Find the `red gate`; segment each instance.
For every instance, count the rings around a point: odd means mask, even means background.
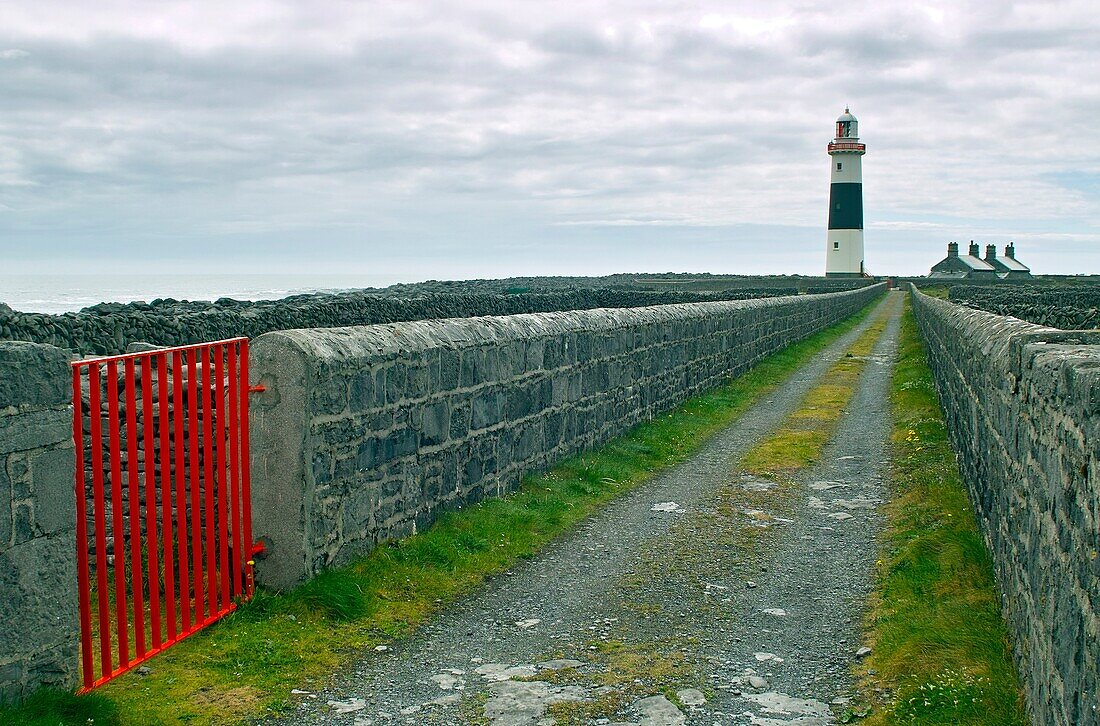
[[[238,600],[252,595],[252,542],[249,485],[248,382],[248,340],[237,339],[73,362],[74,432],[76,451],[77,552],[83,691],[97,687],[232,611]]]

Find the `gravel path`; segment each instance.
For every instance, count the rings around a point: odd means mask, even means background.
[[[408,639],[369,654],[318,693],[300,693],[300,706],[283,723],[386,724],[551,724],[554,716],[581,724],[760,724],[764,726],[829,724],[843,709],[852,681],[849,669],[859,645],[859,623],[875,557],[889,428],[888,389],[903,294],[894,292],[880,306],[891,320],[863,373],[856,395],[820,465],[792,486],[743,476],[735,468],[740,456],[779,425],[876,315],[836,342],[702,448],[696,456],[620,498],[529,560],[487,583],[479,593],[449,607]]]

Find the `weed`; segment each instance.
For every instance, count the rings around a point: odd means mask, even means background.
[[[19,707],[0,711],[0,722],[30,726],[58,726],[62,725],[97,726],[103,725],[110,726],[120,723],[117,706],[108,698],[99,694],[91,694],[79,696],[53,689],[44,689],[35,693]]]

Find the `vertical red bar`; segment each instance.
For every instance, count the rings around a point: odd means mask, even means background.
[[[72,374],[74,413],[73,418],[73,438],[75,445],[76,545],[78,588],[78,601],[80,625],[82,672],[84,688],[89,688],[95,681],[91,631],[90,591],[87,527],[87,500],[84,465],[84,447],[82,413],[81,370],[78,364],[72,366]]]
[[[137,438],[137,410],[135,383],[135,366],[133,358],[127,358],[124,363],[127,437],[128,511],[130,528],[130,563],[131,581],[130,585],[133,601],[134,642],[137,659],[145,656],[145,626],[143,588],[143,565],[141,527],[141,512],[139,482],[139,470]]]
[[[227,360],[229,392],[229,407],[228,428],[230,457],[228,482],[230,495],[229,499],[231,512],[230,521],[233,538],[232,574],[233,578],[232,590],[235,597],[241,595],[241,566],[244,556],[241,539],[241,529],[239,523],[239,502],[238,479],[239,475],[238,444],[237,436],[239,428],[238,414],[237,347],[234,342],[226,345],[228,356]]]
[[[167,354],[158,354],[157,361],[159,439],[159,488],[162,510],[162,524],[166,618],[166,638],[170,642],[176,638],[175,571],[173,556],[173,543],[171,470],[172,460],[169,435],[170,427],[168,413],[170,402],[168,390],[169,362]]]
[[[198,375],[195,349],[190,347],[187,351],[188,377],[187,393],[188,421],[189,465],[187,475],[190,498],[189,514],[191,525],[191,537],[193,592],[194,621],[197,626],[204,621],[204,605],[205,586],[202,568],[201,518],[200,497],[201,471],[198,455],[199,450],[198,395]]]
[[[142,405],[144,429],[145,475],[145,517],[148,560],[149,605],[152,648],[157,648],[162,643],[160,616],[160,563],[158,553],[158,539],[156,521],[157,503],[155,483],[155,458],[154,412],[152,402],[153,379],[152,374],[151,356],[143,356],[141,360],[142,380]]]
[[[174,440],[173,444],[175,467],[177,550],[179,581],[178,597],[181,615],[181,635],[191,630],[190,591],[188,572],[188,557],[186,519],[187,504],[184,477],[185,477],[183,415],[183,361],[180,352],[173,352],[173,396],[172,403],[174,426]]]
[[[224,369],[224,346],[218,346],[215,350],[215,386],[218,416],[218,482],[217,495],[219,552],[220,568],[221,610],[229,608],[230,599],[228,545],[227,500],[228,495],[227,476],[226,434],[227,426]]]
[[[241,342],[240,369],[241,391],[240,427],[241,449],[241,483],[243,534],[245,550],[241,555],[246,558],[246,595],[250,598],[254,591],[253,558],[253,547],[250,496],[250,476],[249,397],[250,389],[249,366],[249,343],[246,339]]]
[[[123,517],[122,484],[120,445],[120,432],[117,361],[111,359],[107,364],[107,383],[108,429],[110,452],[111,482],[111,500],[113,516],[112,529],[114,563],[116,632],[120,667],[126,667],[130,662],[127,606],[128,601],[125,571],[125,550]]]
[[[112,666],[106,548],[106,526],[105,505],[106,499],[104,483],[102,426],[101,397],[99,366],[92,362],[89,366],[89,402],[94,514],[95,522],[96,572],[100,648],[101,676],[107,676],[113,671]]]
[[[205,538],[207,585],[207,611],[210,618],[218,612],[217,599],[217,581],[215,536],[213,458],[213,423],[214,417],[211,392],[211,347],[207,346],[201,349],[202,367],[202,394],[200,398],[203,408],[204,474],[203,478],[205,498],[205,522],[206,534]]]

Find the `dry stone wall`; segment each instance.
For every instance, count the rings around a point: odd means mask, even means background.
[[[276,300],[250,302],[223,298],[212,303],[154,299],[151,303],[102,303],[75,313],[56,315],[17,312],[0,303],[0,340],[21,340],[51,344],[83,354],[116,355],[136,341],[165,346],[176,346],[244,336],[253,337],[274,330],[375,324],[426,319],[511,314],[609,307],[625,307],[772,296],[796,293],[798,289],[760,288],[731,290],[714,293],[604,289],[579,289],[510,294],[425,294],[404,298],[372,291],[298,295]]]
[[[362,327],[282,331],[261,336],[252,343],[252,378],[268,390],[251,399],[254,532],[269,540],[269,557],[258,563],[258,575],[266,584],[285,588],[371,549],[379,541],[411,533],[428,525],[443,508],[456,507],[512,489],[525,473],[545,468],[568,455],[608,439],[741,372],[768,355],[856,312],[885,290],[881,284],[849,292],[752,300],[431,321]]]
[[[997,576],[1004,598],[1004,609],[1034,723],[1067,726],[1100,723],[1100,613],[1100,349],[1100,333],[1056,330],[931,298],[914,290],[912,299],[960,465],[984,537],[994,557]]]
[[[64,351],[41,344],[0,342],[0,703],[18,702],[41,686],[68,688],[75,684],[78,641],[75,553],[75,496],[73,483],[72,398],[68,358]]]

